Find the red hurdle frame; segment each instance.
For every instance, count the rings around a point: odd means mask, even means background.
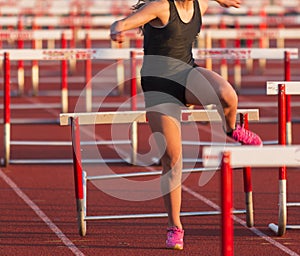
[[[233,229],[233,221],[232,217],[233,201],[233,193],[232,174],[232,170],[230,162],[230,152],[224,152],[222,157],[221,168],[221,215],[222,237],[222,251],[221,256],[234,256]]]
[[[86,233],[86,228],[85,213],[86,209],[84,199],[84,184],[82,164],[81,154],[80,137],[79,119],[80,118],[76,117],[75,118],[71,118],[71,126],[72,146],[73,160],[74,176],[75,190],[75,194],[77,210],[77,218],[79,234],[83,237]]]

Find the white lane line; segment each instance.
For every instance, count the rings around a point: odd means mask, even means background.
[[[269,243],[275,246],[282,251],[287,254],[291,256],[300,256],[297,253],[284,246],[284,245],[274,240],[256,228],[254,227],[249,228],[244,220],[241,219],[236,216],[233,216],[234,221],[235,221],[246,228],[259,237],[263,239]],[[188,193],[206,204],[214,209],[218,211],[220,211],[220,207],[216,204],[205,197],[194,191],[183,185],[182,186],[182,190]]]
[[[77,256],[84,256],[84,255],[67,237],[47,216],[27,195],[3,172],[0,168],[0,176],[14,191],[38,216],[41,220],[45,222],[46,224],[56,235],[66,246],[69,249]]]

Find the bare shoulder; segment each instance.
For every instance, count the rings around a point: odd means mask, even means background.
[[[208,0],[197,0],[199,3],[201,11],[201,13],[203,16],[206,11],[208,7]]]
[[[155,0],[147,3],[147,7],[151,9],[156,15],[157,19],[156,21],[159,20],[158,24],[154,20],[154,25],[166,25],[169,19],[169,7],[170,9],[169,1],[167,0]]]
[[[161,12],[167,10],[169,10],[169,4],[168,0],[152,0],[154,1],[150,1],[145,5],[151,6],[153,8],[157,8],[157,11]]]

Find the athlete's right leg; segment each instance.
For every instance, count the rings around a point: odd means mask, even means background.
[[[161,179],[161,189],[166,210],[168,214],[168,227],[176,227],[182,230],[182,225],[180,219],[181,197],[181,188],[182,166],[182,156],[181,133],[180,122],[181,110],[178,104],[170,103],[165,103],[147,109],[147,118],[157,144],[160,151],[162,167],[163,167],[163,173]]]

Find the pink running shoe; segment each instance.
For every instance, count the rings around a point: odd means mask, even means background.
[[[239,142],[244,145],[251,145],[262,146],[263,143],[262,142],[261,138],[256,134],[244,128],[244,126],[237,125],[236,129],[234,130],[232,134],[232,138],[238,142]]]
[[[171,227],[167,229],[167,234],[166,247],[170,249],[181,250],[183,250],[183,242],[184,230],[181,229],[176,227]]]

